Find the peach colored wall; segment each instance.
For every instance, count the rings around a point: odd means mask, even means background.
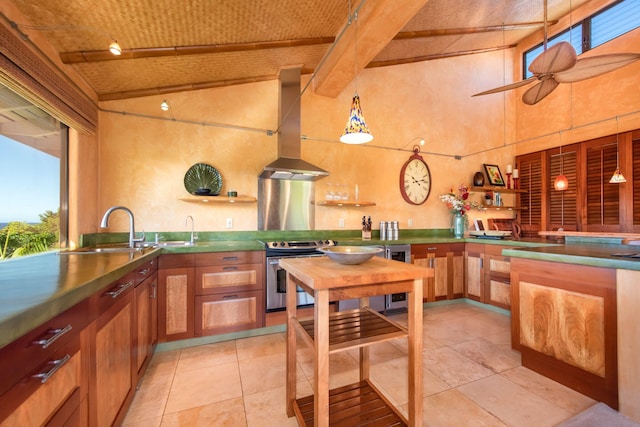
[[[368,70],[361,73],[358,83],[365,116],[375,140],[365,146],[349,146],[336,142],[345,124],[354,88],[349,86],[337,99],[321,97],[307,91],[302,98],[302,134],[310,138],[301,142],[302,158],[329,171],[331,176],[316,182],[316,199],[324,198],[327,183],[348,184],[352,194],[355,184],[359,185],[360,199],[374,201],[376,207],[358,208],[316,207],[316,229],[338,229],[339,219],[344,218],[346,229],[358,229],[362,215],[371,215],[374,221],[397,219],[404,229],[411,218],[414,228],[443,228],[449,226],[449,214],[437,196],[462,183],[470,183],[472,175],[485,162],[503,166],[513,162],[512,148],[504,143],[511,140],[513,117],[508,116],[506,128],[503,119],[512,109],[509,95],[475,99],[469,96],[503,81],[503,52]],[[185,217],[192,214],[198,230],[225,230],[226,217],[234,218],[234,230],[254,230],[257,226],[257,204],[195,204],[177,200],[186,193],[183,183],[184,173],[195,162],[208,162],[220,171],[224,181],[223,192],[232,187],[242,195],[257,196],[257,176],[262,167],[277,157],[276,137],[263,133],[183,123],[176,120],[225,124],[272,130],[277,128],[278,83],[273,81],[231,87],[166,95],[172,109],[165,114],[158,108],[163,96],[100,103],[102,109],[136,114],[101,113],[99,147],[99,214],[112,205],[125,205],[134,211],[138,230],[171,231],[185,230]],[[411,140],[417,136],[425,139],[424,156],[431,169],[433,185],[430,197],[423,206],[405,204],[399,193],[399,171],[411,153]],[[127,228],[126,214],[113,216],[111,231],[121,231]],[[470,78],[478,68],[487,68],[491,76],[483,79]],[[463,156],[461,160],[453,159],[454,154]],[[303,87],[310,76],[303,76]]]
[[[516,102],[516,153],[520,154],[608,135],[640,128],[640,60],[632,64],[609,73],[594,78],[571,84],[560,84],[552,94],[534,106],[528,106],[520,102]],[[615,53],[640,52],[640,28],[587,52],[577,58]],[[613,0],[593,0],[553,27],[561,30],[613,2]],[[516,52],[517,56],[541,41],[542,33],[537,33],[523,41],[518,47]],[[519,60],[514,69],[514,79],[521,80],[522,68]],[[514,91],[518,100],[530,85]],[[555,34],[552,28],[550,37]]]
[[[72,249],[79,244],[79,235],[87,233],[94,233],[98,231],[98,224],[94,219],[98,214],[97,198],[98,180],[97,172],[98,168],[98,136],[81,134],[70,128],[69,133],[69,245]]]

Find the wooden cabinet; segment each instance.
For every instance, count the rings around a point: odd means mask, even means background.
[[[135,393],[135,384],[133,380],[137,374],[137,370],[133,355],[134,339],[136,332],[135,291],[135,278],[132,272],[116,282],[106,291],[94,296],[94,304],[100,315],[90,327],[92,331],[90,391],[90,425],[98,427],[112,425],[121,423],[126,414],[126,410]]]
[[[26,426],[47,425],[88,426],[88,379],[89,341],[85,327],[89,323],[90,316],[89,303],[84,301],[5,347],[0,352],[0,409],[0,426]]]
[[[257,328],[264,326],[264,291],[265,257],[263,251],[241,251],[237,252],[204,253],[196,255],[195,332],[197,336],[231,332],[241,330]]]
[[[618,381],[616,291],[616,271],[611,269],[517,258],[513,258],[511,262],[512,304],[512,347],[522,353],[522,365],[595,399],[604,402],[613,408],[618,409]]]
[[[465,248],[465,288],[464,293],[466,298],[472,299],[478,301],[484,301],[484,256],[484,244],[466,243]]]
[[[464,243],[446,243],[442,244],[421,244],[411,245],[411,251],[412,263],[434,269],[434,276],[425,281],[423,292],[423,297],[425,301],[431,301],[447,299],[462,298],[464,291]]]
[[[484,298],[483,302],[490,304],[509,310],[511,305],[510,272],[510,258],[502,255],[502,250],[509,246],[485,244],[484,271]]]
[[[136,364],[137,380],[141,378],[144,371],[153,354],[154,349],[158,339],[158,327],[157,314],[158,310],[157,297],[157,264],[156,260],[152,260],[140,269],[136,270],[136,274],[141,281],[137,284],[135,293],[136,315],[135,359]]]
[[[194,336],[194,301],[195,279],[195,254],[169,254],[160,256],[158,260],[158,338],[159,342],[191,338]]]
[[[497,306],[509,310],[511,302],[510,279],[510,258],[502,255],[502,250],[508,246],[492,244],[472,243],[467,243],[465,249],[465,296],[476,301]]]

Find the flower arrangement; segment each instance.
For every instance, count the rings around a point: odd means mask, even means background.
[[[469,195],[468,186],[461,184],[458,188],[458,194],[454,193],[453,189],[448,193],[439,196],[440,200],[447,205],[452,214],[464,215],[467,212],[472,209],[478,209],[479,207],[478,203],[476,202],[469,201]]]

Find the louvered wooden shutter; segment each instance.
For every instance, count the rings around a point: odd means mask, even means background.
[[[633,134],[632,150],[633,156],[633,160],[632,177],[626,176],[628,181],[633,183],[633,224],[634,228],[640,226],[640,131],[635,131]]]
[[[524,208],[520,211],[519,220],[523,229],[527,235],[537,235],[537,231],[541,231],[542,221],[542,195],[543,179],[542,175],[543,163],[543,153],[538,152],[517,157],[517,163],[520,179],[519,188],[528,192],[518,194],[518,206]]]
[[[620,231],[620,201],[619,184],[610,184],[609,180],[616,169],[617,157],[617,148],[615,136],[603,138],[592,144],[588,144],[586,151],[586,217],[587,231]]]
[[[578,230],[577,207],[578,173],[577,172],[577,155],[578,145],[567,146],[562,147],[561,154],[559,149],[548,150],[549,160],[549,172],[547,185],[549,189],[549,201],[548,205],[549,213],[549,224],[548,228],[553,229],[562,228],[573,231]],[[567,177],[569,184],[567,189],[563,191],[558,191],[554,189],[554,180],[562,173]]]

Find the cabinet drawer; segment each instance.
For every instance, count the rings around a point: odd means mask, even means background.
[[[95,313],[99,315],[106,311],[118,301],[127,296],[129,292],[132,292],[136,284],[135,272],[131,272],[113,283],[102,291],[95,294],[92,298],[95,309]]]
[[[19,382],[0,397],[2,404],[0,408],[0,426],[29,426],[44,425],[72,395],[79,396],[79,391],[82,385],[82,357],[80,349],[80,337],[78,333],[71,339],[51,353],[45,360],[37,364],[27,364],[30,368],[29,372],[21,378]]]
[[[244,264],[242,265],[222,265],[196,268],[196,295],[224,293],[241,291],[262,290],[263,264]]]
[[[162,254],[158,259],[158,268],[164,269],[173,268],[184,268],[191,267],[195,266],[195,254]]]
[[[90,318],[89,301],[85,300],[47,322],[10,344],[4,347],[0,352],[0,395],[1,395],[32,371],[34,367],[43,363],[62,347],[75,337],[89,324]]]
[[[197,253],[195,259],[195,266],[199,267],[217,265],[244,264],[264,263],[265,259],[265,255],[264,251],[235,251],[233,252],[223,252],[201,253]]]
[[[262,327],[263,323],[263,304],[262,291],[250,291],[225,294],[202,296],[196,296],[196,335],[205,335],[223,333],[255,328]]]
[[[426,255],[433,254],[436,256],[446,256],[447,253],[454,252],[458,252],[462,254],[465,248],[464,243],[445,243],[443,244],[419,244],[411,246],[411,250],[412,256],[418,257],[422,257]]]
[[[150,276],[157,271],[157,261],[158,260],[154,259],[147,262],[132,272],[133,277],[136,285],[142,283],[146,278]]]

